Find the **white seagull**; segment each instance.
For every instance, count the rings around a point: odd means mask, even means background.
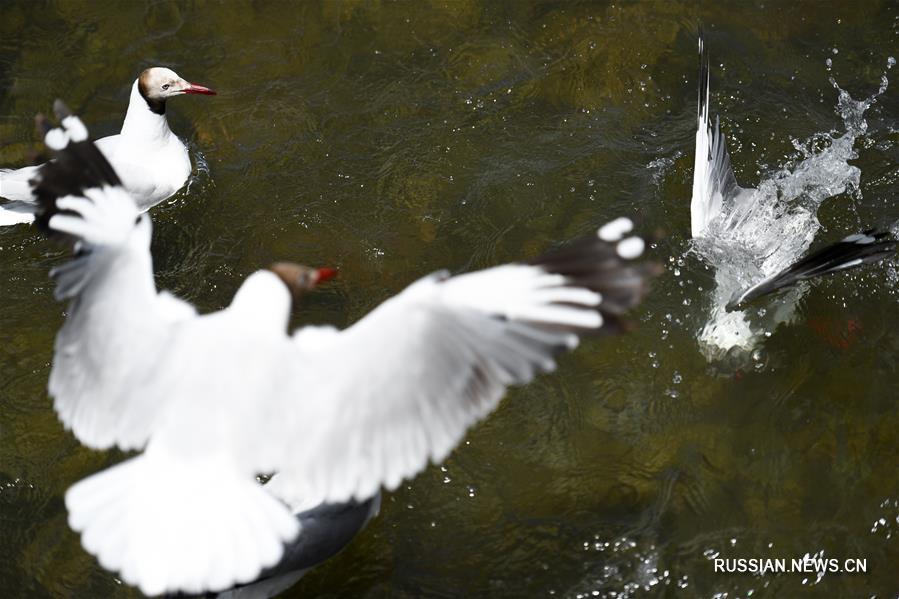
[[[62,128],[47,131],[45,142],[58,156],[37,173],[38,225],[76,240],[77,257],[50,273],[57,281],[56,298],[71,301],[66,321],[57,336],[49,389],[61,421],[89,448],[143,450],[140,455],[74,484],[65,495],[71,527],[82,534],[82,545],[106,567],[146,593],[218,591],[253,580],[283,557],[284,545],[304,534],[294,515],[301,507],[366,500],[446,458],[471,426],[490,414],[511,385],[524,384],[556,367],[554,356],[577,346],[580,336],[622,331],[622,315],[641,301],[658,266],[634,260],[644,252],[644,239],[627,235],[634,225],[626,218],[615,219],[593,235],[530,261],[454,276],[442,271],[422,278],[342,332],[330,327],[306,327],[287,333],[293,300],[334,273],[283,262],[248,276],[227,309],[199,316],[191,305],[155,288],[150,251],[151,225],[87,135],[82,122],[57,103]],[[277,473],[265,487],[256,482],[258,473]]]
[[[704,260],[715,268],[716,287],[711,316],[699,337],[709,357],[717,357],[733,348],[752,349],[758,340],[760,331],[751,325],[743,308],[753,300],[808,279],[880,260],[895,253],[897,242],[873,230],[848,236],[803,258],[820,226],[816,216],[817,205],[825,199],[847,189],[846,177],[858,177],[858,169],[847,164],[846,159],[851,158],[855,132],[850,131],[817,157],[822,163],[808,161],[809,173],[817,169],[842,176],[840,168],[821,168],[824,160],[845,170],[845,178],[834,180],[824,177],[820,181],[801,179],[805,173],[796,168],[794,189],[784,194],[782,181],[767,180],[754,190],[737,185],[717,116],[713,125],[709,117],[709,59],[700,33],[699,41],[700,73],[693,187],[691,203],[691,228],[693,247]],[[764,326],[769,328],[791,319],[802,290],[793,288],[792,295],[770,309]]]
[[[191,171],[191,163],[186,146],[169,128],[165,114],[167,98],[185,94],[216,95],[214,91],[206,87],[188,82],[167,67],[152,67],[143,71],[133,84],[128,107],[120,133],[97,140],[96,145],[112,165],[127,191],[140,210],[144,211],[173,195],[184,185]],[[0,204],[0,226],[33,222],[36,207],[31,181],[40,165],[13,170],[0,168],[0,197],[10,201]]]

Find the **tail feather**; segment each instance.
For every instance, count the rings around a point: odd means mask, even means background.
[[[17,201],[0,205],[0,226],[9,226],[17,224],[28,224],[35,220],[34,210],[35,212],[35,205]]]
[[[119,572],[125,582],[137,586],[147,595],[181,591],[191,593],[222,590],[256,579],[262,570],[277,563],[283,552],[283,544],[296,538],[300,525],[284,504],[274,498],[250,477],[238,478],[233,472],[209,463],[188,465],[154,458],[146,453],[76,483],[66,494],[70,527],[82,533],[82,544],[107,569]]]
[[[740,309],[746,304],[758,298],[801,281],[876,262],[895,254],[899,243],[884,232],[876,232],[872,230],[848,236],[809,255],[782,271],[768,278],[744,292],[729,303],[727,307],[728,311]]]
[[[12,201],[33,204],[34,200],[32,192],[32,186],[29,182],[34,176],[39,166],[28,166],[17,169],[0,169],[0,198]]]
[[[34,166],[17,169],[0,169],[0,197],[8,201],[0,204],[0,227],[33,222],[36,208],[35,199],[32,192],[33,187],[30,182],[39,167]]]

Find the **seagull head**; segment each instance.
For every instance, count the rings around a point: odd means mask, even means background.
[[[290,262],[277,262],[268,269],[277,275],[287,287],[295,299],[304,293],[312,290],[319,284],[335,277],[338,272],[335,268],[314,268]]]
[[[152,67],[143,71],[138,78],[138,88],[141,95],[151,107],[155,105],[163,106],[167,99],[178,95],[189,94],[216,95],[216,92],[204,86],[188,82],[170,69],[163,67]]]

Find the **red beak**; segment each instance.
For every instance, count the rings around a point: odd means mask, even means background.
[[[216,95],[215,91],[203,86],[191,83],[189,83],[187,88],[183,90],[185,94],[193,94],[212,95]]]
[[[317,277],[316,284],[328,281],[336,277],[338,273],[338,269],[325,267],[317,270]]]

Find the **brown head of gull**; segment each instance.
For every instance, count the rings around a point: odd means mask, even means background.
[[[187,94],[216,95],[216,92],[207,87],[189,82],[167,67],[151,67],[143,71],[137,79],[137,87],[141,97],[145,100],[151,111],[160,115],[165,113],[166,100],[175,96]]]
[[[318,284],[328,281],[337,276],[338,270],[330,267],[314,268],[291,262],[275,262],[267,269],[275,273],[287,287],[294,299],[298,299],[304,294],[314,289]]]

